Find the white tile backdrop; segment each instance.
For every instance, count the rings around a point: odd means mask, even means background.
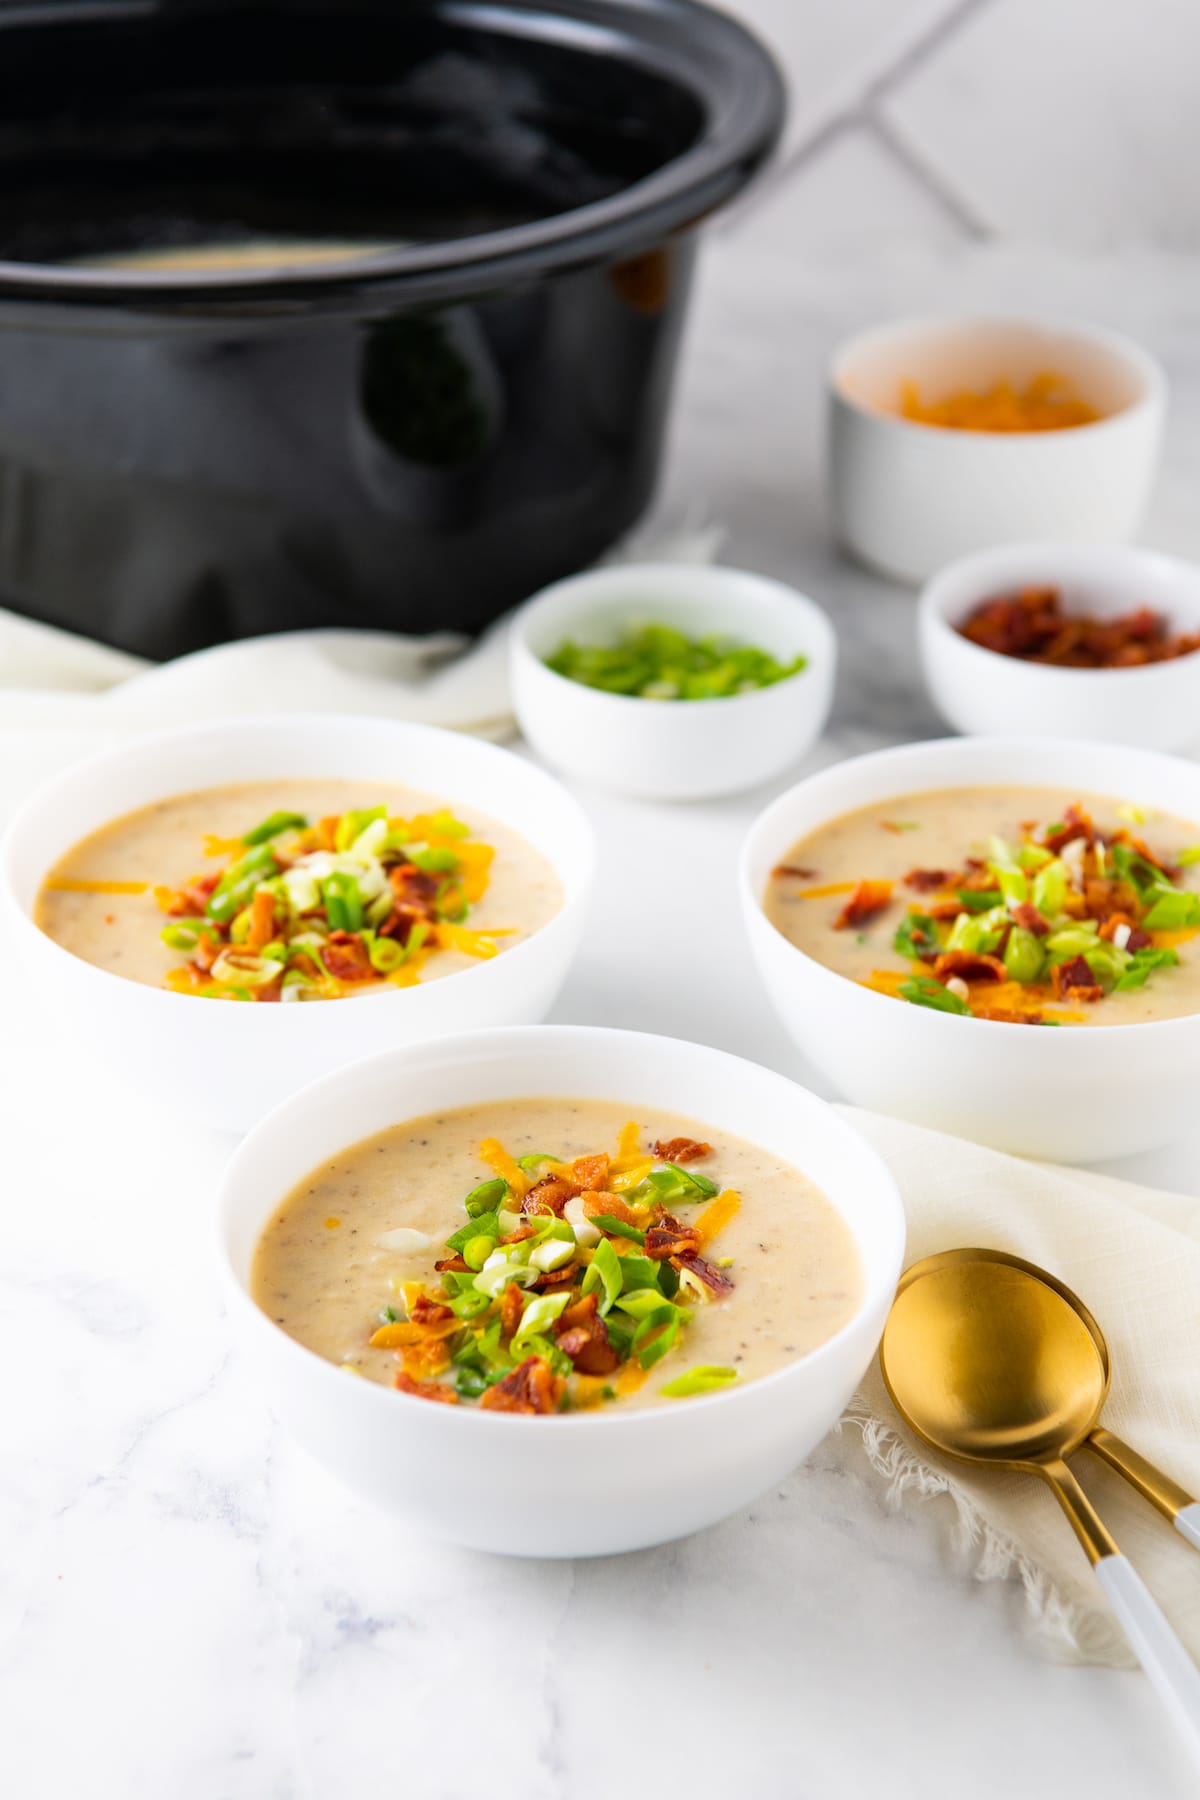
[[[783,157],[772,179],[790,194],[789,224],[798,239],[835,254],[887,240],[1018,238],[1086,252],[1132,246],[1200,249],[1200,0],[724,0],[725,8],[752,26],[773,46],[789,78],[793,105]]]

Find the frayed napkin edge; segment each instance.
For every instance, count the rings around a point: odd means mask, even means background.
[[[968,1493],[951,1475],[921,1457],[891,1424],[877,1416],[861,1401],[852,1401],[840,1423],[858,1428],[869,1464],[884,1482],[887,1505],[901,1511],[909,1500],[930,1501],[945,1496],[955,1508],[956,1539],[972,1576],[978,1582],[1020,1581],[1032,1634],[1055,1661],[1132,1668],[1137,1663],[1106,1610],[1099,1602],[1094,1608],[1065,1597],[1041,1565],[983,1517]]]

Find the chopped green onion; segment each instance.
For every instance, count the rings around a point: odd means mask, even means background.
[[[279,873],[279,864],[269,843],[253,849],[227,869],[210,897],[205,910],[208,917],[219,923],[227,923],[249,903],[257,886],[266,879]]]
[[[1003,897],[999,887],[985,890],[961,889],[957,890],[957,896],[965,911],[971,914],[978,914],[995,909],[1001,904]]]
[[[529,1264],[542,1273],[550,1273],[563,1268],[574,1259],[576,1251],[573,1233],[570,1242],[564,1242],[556,1236],[548,1238],[531,1249]]]
[[[1176,890],[1163,890],[1141,923],[1144,928],[1150,930],[1171,930],[1188,929],[1200,926],[1200,894]]]
[[[432,847],[410,853],[410,861],[420,870],[432,873],[447,873],[457,871],[461,860],[454,851],[446,847]]]
[[[161,941],[168,947],[176,951],[189,952],[195,949],[206,932],[206,922],[202,919],[180,919],[164,927],[160,934]]]
[[[664,1265],[660,1261],[633,1255],[628,1255],[620,1258],[622,1273],[622,1285],[625,1293],[639,1289],[652,1289],[658,1287],[660,1271]]]
[[[467,838],[470,834],[470,827],[453,816],[448,810],[442,809],[428,817],[428,823],[436,835],[454,838]]]
[[[718,1191],[717,1185],[706,1176],[685,1169],[676,1164],[668,1162],[652,1170],[634,1191],[634,1195],[657,1200],[667,1206],[679,1203],[693,1203],[699,1199],[714,1197]]]
[[[1179,958],[1175,950],[1146,948],[1135,953],[1129,965],[1116,982],[1116,991],[1128,991],[1138,989],[1144,986],[1151,973],[1158,968],[1178,965]]]
[[[1027,875],[1019,868],[992,864],[991,869],[996,878],[1004,903],[1010,907],[1027,901],[1029,897],[1029,883]]]
[[[763,650],[720,637],[691,638],[670,626],[629,624],[614,645],[591,645],[565,640],[546,661],[549,668],[568,679],[611,693],[642,699],[687,700],[722,698],[772,685],[805,669],[807,660],[802,654],[785,663]]]
[[[512,1339],[512,1349],[518,1356],[522,1354],[531,1335],[542,1333],[557,1320],[566,1307],[571,1297],[569,1292],[555,1295],[540,1295],[526,1303],[518,1328]]]
[[[447,879],[440,884],[435,896],[435,904],[441,916],[451,923],[458,923],[466,918],[469,908],[465,893],[460,883],[453,879]]]
[[[490,1255],[497,1240],[494,1236],[479,1233],[467,1241],[461,1252],[469,1268],[477,1272],[481,1269]]]
[[[331,930],[359,931],[363,923],[363,901],[359,883],[353,875],[341,870],[336,870],[320,883],[321,896]]]
[[[1177,855],[1175,860],[1179,866],[1185,867],[1200,863],[1200,845],[1185,847]]]
[[[1058,916],[1062,911],[1067,897],[1068,879],[1066,867],[1060,859],[1052,859],[1039,869],[1033,881],[1031,896],[1033,905],[1048,919]]]
[[[402,964],[405,959],[405,952],[403,947],[390,938],[375,938],[369,948],[369,956],[372,967],[381,975],[386,975],[392,972]]]
[[[602,1316],[607,1314],[621,1295],[622,1287],[621,1261],[607,1239],[601,1239],[584,1274],[581,1294],[586,1295],[598,1289],[604,1290],[597,1310]]]
[[[932,977],[917,977],[901,983],[898,990],[900,996],[912,1004],[948,1013],[970,1016],[970,1008],[967,1003]]]
[[[385,805],[380,805],[373,808],[348,810],[340,819],[335,835],[335,847],[337,851],[342,852],[349,850],[368,827],[380,820],[387,822],[387,809]]]
[[[932,918],[918,911],[909,911],[901,922],[894,936],[893,947],[897,954],[913,960],[919,960],[923,954],[927,954],[938,947],[938,939],[936,923]]]
[[[1035,874],[1052,860],[1051,853],[1043,847],[1032,843],[1025,843],[1017,850],[1017,860],[1019,867],[1028,873]]]
[[[271,814],[257,826],[242,836],[241,841],[245,846],[258,846],[288,830],[300,830],[306,828],[309,822],[307,818],[299,813],[288,811],[278,811]]]
[[[663,1294],[655,1287],[639,1287],[622,1294],[616,1303],[620,1310],[636,1320],[643,1319],[664,1305]]]
[[[473,1289],[466,1289],[447,1302],[456,1316],[464,1320],[469,1320],[487,1309],[493,1303],[490,1296]]]
[[[474,1219],[484,1214],[496,1212],[509,1193],[508,1183],[503,1178],[497,1177],[479,1184],[466,1195],[463,1203],[468,1216]]]
[[[591,1223],[611,1236],[618,1236],[640,1245],[645,1244],[645,1233],[624,1221],[607,1214],[589,1214]]]
[[[517,1159],[518,1168],[527,1173],[536,1173],[544,1163],[560,1163],[563,1159],[554,1153],[542,1152],[528,1154]]]
[[[500,1235],[498,1215],[495,1211],[472,1217],[467,1224],[460,1228],[445,1240],[446,1248],[454,1252],[465,1252],[466,1247],[480,1237],[489,1238],[493,1246]]]
[[[659,1391],[664,1397],[677,1398],[720,1390],[734,1383],[739,1378],[736,1368],[704,1364],[695,1366],[664,1385]]]
[[[1042,974],[1045,958],[1040,941],[1036,934],[1015,924],[1009,935],[1004,952],[1005,969],[1010,979],[1025,985],[1037,982]]]
[[[961,914],[955,921],[947,942],[947,949],[963,950],[973,954],[987,954],[996,949],[1010,924],[1009,916],[1005,907],[998,906],[984,913]]]

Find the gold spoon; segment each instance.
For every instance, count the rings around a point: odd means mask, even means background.
[[[1098,1326],[1076,1296],[1037,1267],[995,1250],[965,1249],[940,1253],[915,1264],[902,1277],[884,1333],[879,1356],[884,1380],[901,1417],[924,1442],[954,1459],[1034,1474],[1051,1486],[1092,1564],[1098,1580],[1134,1651],[1200,1764],[1200,1675],[1137,1573],[1121,1553],[1064,1459],[1087,1442],[1175,1521],[1196,1503],[1097,1422],[1110,1383],[1107,1349]]]

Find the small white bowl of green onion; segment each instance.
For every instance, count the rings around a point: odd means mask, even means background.
[[[755,787],[797,764],[819,739],[832,705],[837,643],[828,618],[814,602],[780,581],[740,570],[667,564],[644,564],[602,569],[557,583],[531,600],[516,616],[510,645],[513,705],[524,737],[546,762],[582,780],[646,800],[686,800],[717,796]]]

